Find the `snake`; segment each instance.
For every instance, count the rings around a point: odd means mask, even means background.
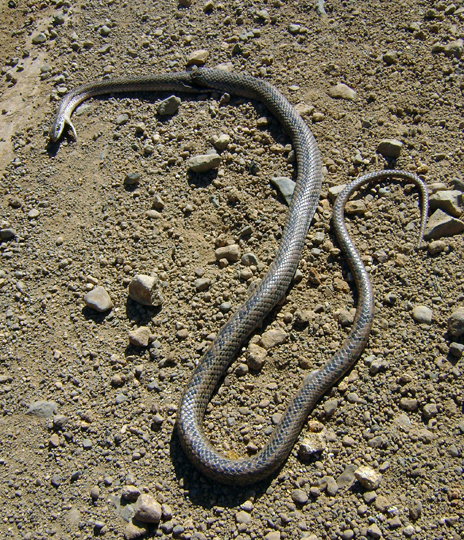
[[[423,240],[428,210],[428,195],[426,186],[422,179],[408,171],[388,169],[368,173],[350,182],[337,197],[333,210],[333,226],[339,245],[353,275],[358,295],[355,317],[349,334],[331,359],[324,365],[305,377],[299,389],[291,400],[269,439],[258,453],[244,458],[231,457],[216,449],[205,434],[203,423],[207,406],[233,360],[237,357],[248,337],[286,294],[297,269],[310,225],[318,206],[322,187],[322,161],[316,140],[310,129],[293,106],[280,91],[268,82],[245,73],[235,73],[212,68],[203,68],[191,71],[91,82],[75,88],[62,99],[50,132],[51,141],[58,141],[67,124],[77,139],[76,131],[71,122],[72,111],[83,101],[94,96],[111,93],[159,91],[192,92],[218,91],[259,101],[275,116],[291,139],[296,159],[296,185],[288,210],[280,244],[275,257],[258,287],[234,313],[221,329],[196,367],[183,392],[177,412],[176,425],[181,445],[190,461],[203,473],[213,480],[228,485],[241,485],[252,484],[266,478],[283,466],[298,438],[308,416],[321,398],[354,364],[363,351],[368,340],[374,317],[374,296],[368,272],[349,235],[345,223],[345,206],[350,197],[361,187],[395,178],[414,184],[419,189],[421,213],[418,248]]]

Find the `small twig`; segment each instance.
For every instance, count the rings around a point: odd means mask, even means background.
[[[315,0],[315,7],[316,13],[320,16],[327,16],[324,5],[324,0]]]

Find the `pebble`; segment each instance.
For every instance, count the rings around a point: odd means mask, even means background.
[[[423,408],[423,413],[424,417],[427,421],[437,416],[438,412],[438,411],[437,407],[435,403],[427,403]]]
[[[65,427],[69,420],[67,416],[61,415],[57,415],[53,417],[53,427],[56,429],[62,429]]]
[[[187,66],[195,65],[200,66],[205,64],[209,54],[208,50],[204,49],[199,49],[201,50],[192,51],[194,52],[190,53],[187,59]]]
[[[90,495],[93,500],[97,500],[100,496],[100,490],[98,486],[93,486],[90,491]]]
[[[325,438],[322,433],[307,433],[301,443],[300,443],[298,451],[298,455],[301,460],[308,460],[314,457],[315,453],[316,454],[322,453],[326,448],[326,443]]]
[[[29,211],[27,215],[29,219],[33,219],[37,218],[40,214],[39,210],[38,210],[34,208]]]
[[[368,534],[374,539],[378,539],[382,537],[382,533],[378,526],[374,523],[367,529]]]
[[[258,264],[258,260],[256,256],[253,253],[249,252],[250,253],[246,253],[242,256],[240,261],[242,265],[247,266],[253,266],[251,265],[257,266]]]
[[[335,480],[337,484],[340,489],[351,486],[355,480],[355,471],[359,468],[353,464],[348,464],[345,468],[341,475]]]
[[[140,495],[140,490],[137,486],[130,484],[129,484],[125,486],[124,487],[122,491],[122,496],[126,501],[131,502],[135,502],[138,498]]]
[[[143,494],[139,496],[139,497],[133,508],[135,518],[142,522],[149,523],[159,523],[162,515],[162,509],[160,504],[151,496],[147,494]]]
[[[127,173],[124,179],[124,185],[135,185],[139,183],[141,177],[140,173],[135,172],[133,173]]]
[[[450,191],[438,191],[432,195],[429,199],[429,205],[431,210],[433,211],[437,209],[440,209],[450,215],[455,217],[459,217],[462,212],[462,207],[463,195],[461,191],[455,190]]]
[[[60,486],[62,482],[62,479],[60,475],[58,474],[53,474],[51,477],[50,481],[52,486],[56,488]]]
[[[448,319],[448,328],[450,335],[456,338],[464,335],[464,306],[454,311]]]
[[[236,513],[235,519],[238,524],[249,524],[251,521],[251,514],[242,510]]]
[[[450,354],[459,359],[463,356],[464,352],[464,344],[459,343],[455,342],[451,342],[449,350]]]
[[[273,185],[277,187],[277,188],[288,205],[290,205],[296,184],[294,181],[286,177],[272,177],[270,181]]]
[[[363,487],[369,490],[376,490],[379,486],[382,479],[382,475],[370,467],[368,466],[361,466],[354,473],[356,478]]]
[[[16,235],[16,231],[12,228],[3,228],[5,229],[0,229],[0,239],[3,240],[8,240],[14,238]]]
[[[215,148],[219,151],[223,151],[227,148],[229,144],[231,139],[229,135],[222,133],[213,139],[213,144]]]
[[[418,408],[418,403],[417,399],[413,398],[404,397],[400,399],[400,408],[406,411],[413,412],[417,410]]]
[[[345,208],[345,213],[348,215],[358,214],[362,214],[366,213],[367,209],[366,203],[362,200],[351,200],[346,203]]]
[[[403,143],[395,139],[385,139],[380,141],[376,151],[385,157],[397,159],[400,156]]]
[[[280,329],[273,329],[266,332],[261,336],[260,341],[261,346],[265,349],[268,350],[283,343],[287,340],[288,336],[284,330],[279,328]]]
[[[208,171],[212,169],[218,168],[222,161],[221,157],[216,153],[209,153],[211,154],[206,154],[194,156],[188,160],[187,165],[188,170],[198,173],[203,173]]]
[[[335,99],[343,99],[352,101],[356,99],[357,95],[356,91],[351,88],[345,84],[341,83],[331,87],[328,91],[329,96]]]
[[[229,262],[237,262],[240,258],[240,249],[238,245],[234,244],[231,244],[226,246],[220,247],[215,250],[215,255],[217,260],[225,259]]]
[[[259,370],[263,367],[267,353],[266,349],[256,344],[251,343],[248,347],[247,352],[247,364],[249,368],[255,370]]]
[[[330,496],[334,497],[338,491],[339,487],[337,483],[333,477],[329,476],[330,477],[325,477],[325,480],[327,484],[326,489],[327,494]]]
[[[35,44],[41,44],[45,42],[46,42],[47,39],[45,34],[42,32],[39,33],[32,37],[32,43]]]
[[[414,526],[410,525],[408,525],[403,529],[403,533],[406,537],[410,537],[414,535],[415,531],[415,530]]]
[[[157,277],[140,274],[135,276],[134,276],[129,286],[129,295],[131,299],[143,305],[157,307],[162,305],[163,299],[160,290],[160,283]]]
[[[200,292],[207,290],[210,286],[211,282],[210,279],[204,278],[199,278],[194,281],[194,285],[197,291]]]
[[[440,240],[436,240],[431,242],[430,242],[428,246],[428,251],[431,256],[435,255],[444,251],[446,247],[446,243],[444,241]]]
[[[115,121],[116,125],[120,126],[125,124],[127,123],[129,119],[129,115],[127,113],[123,113],[118,116]]]
[[[99,312],[104,312],[109,310],[113,307],[113,303],[109,295],[105,289],[101,286],[95,286],[90,292],[85,295],[83,299],[86,305],[90,308]]]
[[[409,514],[410,518],[414,521],[416,521],[420,518],[422,511],[422,503],[419,501],[417,501],[410,504],[409,509]]]
[[[415,306],[412,311],[412,316],[415,321],[420,324],[425,324],[430,325],[432,321],[432,316],[433,314],[431,309],[425,306]]]
[[[130,522],[126,527],[124,532],[124,536],[126,540],[133,540],[140,537],[144,536],[147,532],[148,526],[142,523],[136,523]]]
[[[331,399],[327,401],[326,401],[323,406],[325,414],[327,417],[331,417],[335,412],[335,411],[338,406],[338,400],[336,399]]]
[[[308,501],[309,498],[307,493],[304,491],[300,489],[294,489],[291,493],[291,497],[294,502],[299,505],[305,505]]]
[[[345,189],[346,185],[347,184],[343,184],[341,185],[333,186],[328,189],[328,197],[331,202],[334,202],[340,193]]]
[[[428,220],[425,230],[424,237],[425,240],[434,239],[438,239],[447,236],[453,236],[464,231],[464,222],[447,214],[440,209],[437,209]]]
[[[463,51],[464,47],[464,43],[462,39],[458,39],[450,42],[446,45],[444,47],[443,51],[446,56],[449,57],[461,58]]]
[[[164,100],[159,104],[157,112],[161,116],[171,115],[175,114],[178,110],[182,100],[178,97],[173,95]]]
[[[49,440],[49,446],[53,448],[57,448],[60,444],[59,438],[57,434],[56,433],[52,435]]]
[[[149,340],[151,333],[148,327],[141,326],[134,330],[128,332],[129,342],[133,345],[139,347],[148,347]]]
[[[280,540],[281,538],[281,532],[279,531],[271,531],[264,536],[264,540]]]
[[[384,62],[388,65],[393,65],[397,63],[398,63],[398,55],[397,51],[391,50],[393,51],[388,51],[383,54],[382,58]]]
[[[26,414],[42,418],[49,418],[53,416],[58,407],[57,402],[40,400],[40,401],[33,402],[30,404]]]

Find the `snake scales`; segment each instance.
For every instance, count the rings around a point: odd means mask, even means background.
[[[63,97],[49,136],[53,142],[59,139],[66,124],[76,133],[70,119],[73,110],[84,100],[93,96],[116,92],[158,91],[201,92],[212,89],[261,101],[279,121],[292,140],[297,160],[297,181],[278,252],[266,275],[258,288],[222,328],[195,370],[183,394],[177,416],[177,427],[181,443],[190,460],[204,473],[213,479],[228,484],[249,484],[266,477],[278,468],[288,456],[308,415],[322,395],[351,367],[365,347],[373,321],[373,294],[369,277],[344,225],[344,207],[351,194],[361,186],[386,179],[394,176],[413,183],[419,188],[421,196],[421,216],[419,246],[423,236],[427,216],[428,200],[426,187],[418,177],[405,171],[387,170],[367,174],[351,182],[338,197],[334,209],[334,226],[338,241],[354,276],[358,293],[358,304],[351,332],[332,359],[306,379],[288,406],[273,434],[260,453],[245,459],[229,459],[215,449],[205,436],[203,428],[203,418],[212,394],[245,340],[285,294],[297,268],[308,230],[319,201],[322,179],[321,160],[317,144],[310,130],[286,98],[274,87],[266,82],[244,74],[230,73],[215,69],[201,69],[197,71],[148,76],[143,78],[111,80],[84,84]]]

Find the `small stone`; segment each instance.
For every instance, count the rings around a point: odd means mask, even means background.
[[[444,241],[440,240],[436,240],[434,241],[429,243],[428,247],[428,251],[431,256],[435,255],[444,251],[446,247],[446,243]]]
[[[403,143],[395,139],[383,139],[379,144],[377,148],[377,152],[385,157],[390,158],[397,158],[400,156]]]
[[[205,64],[209,54],[208,50],[204,49],[200,49],[202,50],[198,50],[191,52],[187,59],[187,66],[195,65],[200,66]]]
[[[425,306],[415,306],[412,311],[412,316],[414,320],[420,324],[425,324],[430,325],[432,321],[432,314],[433,316],[432,310]]]
[[[303,505],[307,503],[309,498],[308,497],[307,493],[300,489],[294,489],[291,493],[291,497],[294,502],[299,505]]]
[[[331,87],[328,91],[329,96],[335,99],[355,100],[357,96],[356,91],[351,88],[345,84],[341,83]]]
[[[367,211],[367,207],[365,202],[362,200],[351,200],[346,203],[345,208],[345,213],[348,215],[359,214],[363,214]]]
[[[400,401],[400,408],[406,411],[413,412],[417,410],[418,408],[418,403],[417,399],[413,398],[402,397]]]
[[[188,160],[187,165],[188,170],[198,173],[203,173],[208,171],[212,169],[218,168],[222,161],[221,157],[216,153],[209,153],[211,154],[198,155],[193,157]]]
[[[376,472],[375,470],[368,466],[360,466],[355,472],[356,479],[359,481],[362,486],[369,490],[376,490],[379,486],[382,479],[382,475]]]
[[[135,172],[133,173],[127,173],[124,179],[124,185],[134,185],[138,184],[141,177],[140,173]]]
[[[258,260],[256,256],[252,253],[246,253],[242,256],[240,261],[242,265],[247,266],[258,265]]]
[[[464,307],[456,309],[448,319],[448,328],[449,332],[452,336],[456,338],[464,335]]]
[[[126,540],[134,540],[143,536],[147,533],[148,525],[139,522],[135,523],[130,521],[126,527],[124,532],[124,536]]]
[[[409,509],[409,515],[412,520],[415,521],[420,518],[422,511],[422,503],[419,501],[417,501],[410,504]]]
[[[328,189],[328,198],[333,202],[337,199],[338,195],[345,189],[346,185],[347,184],[343,184],[341,185],[333,186]]]
[[[41,401],[32,402],[27,410],[26,414],[42,418],[49,418],[53,416],[58,407],[58,403],[51,401],[45,401],[41,400]]]
[[[301,28],[301,25],[299,24],[292,23],[288,25],[288,29],[291,34],[295,35],[299,33]]]
[[[16,235],[16,233],[14,229],[12,228],[3,228],[5,229],[0,229],[0,240],[8,240],[14,238]]]
[[[326,483],[327,483],[326,490],[327,494],[330,496],[334,497],[338,491],[339,487],[337,483],[333,477],[325,477]]]
[[[27,215],[29,219],[33,219],[37,218],[40,214],[39,210],[35,209],[31,209],[28,213]]]
[[[325,414],[327,417],[331,417],[335,412],[335,411],[338,406],[338,400],[334,399],[329,399],[331,400],[326,401],[323,406]]]
[[[162,515],[162,509],[160,504],[151,496],[147,494],[141,494],[133,507],[135,518],[142,522],[147,523],[159,523]]]
[[[259,370],[263,367],[267,353],[266,349],[256,344],[251,343],[248,347],[247,354],[247,364],[249,368],[255,370]]]
[[[398,63],[398,55],[397,51],[387,51],[387,52],[383,54],[382,58],[384,62],[388,65],[393,65],[397,63]]]
[[[111,30],[108,26],[104,25],[100,28],[100,34],[104,37],[106,37],[110,34]]]
[[[57,434],[56,433],[52,435],[49,440],[49,446],[52,448],[57,448],[60,444],[59,438]]]
[[[464,43],[462,39],[457,39],[459,40],[452,41],[445,45],[443,51],[446,56],[449,57],[461,58],[463,51],[464,47]]]
[[[125,124],[127,123],[129,119],[129,115],[127,113],[123,113],[118,116],[115,121],[116,125],[120,126]]]
[[[242,510],[236,513],[235,519],[238,524],[249,524],[251,521],[251,514]]]
[[[403,533],[406,537],[410,537],[414,535],[415,531],[415,530],[414,526],[410,525],[408,525],[403,529]]]
[[[93,500],[97,500],[100,496],[100,488],[97,486],[93,486],[90,491],[90,495]]]
[[[136,330],[130,331],[128,333],[129,340],[132,345],[139,347],[148,347],[149,340],[151,333],[149,327],[140,326]]]
[[[145,275],[135,275],[129,286],[129,295],[131,299],[143,305],[157,307],[162,305],[163,301],[160,290],[160,283],[157,277]]]
[[[434,239],[438,239],[447,236],[453,236],[464,231],[464,222],[449,215],[439,209],[437,209],[428,220],[425,230],[424,237],[425,240]]]
[[[284,343],[288,338],[288,334],[284,330],[279,328],[279,329],[270,330],[266,332],[261,336],[260,341],[261,344],[264,349],[268,350],[274,347]]]
[[[449,350],[450,354],[459,359],[463,356],[464,352],[464,344],[459,343],[455,342],[451,342]]]
[[[230,142],[230,136],[226,134],[222,133],[213,139],[213,144],[218,151],[222,151],[226,149]]]
[[[424,417],[427,421],[437,416],[438,412],[438,411],[437,407],[435,403],[427,403],[423,408],[423,413]]]
[[[56,488],[60,486],[62,482],[62,480],[61,476],[57,474],[53,474],[50,481],[52,486]]]
[[[281,538],[281,532],[279,531],[272,531],[270,532],[264,536],[264,540],[280,540]]]
[[[380,495],[376,497],[375,503],[374,505],[377,510],[383,513],[387,512],[390,506],[390,503],[387,498],[381,495]]]
[[[382,537],[382,533],[377,525],[374,523],[367,529],[367,533],[374,539],[378,539]]]
[[[357,469],[357,465],[351,464],[346,466],[343,472],[336,480],[337,485],[340,489],[351,486],[355,480],[355,472]]]
[[[446,191],[438,191],[432,195],[429,200],[429,205],[431,210],[433,211],[437,209],[440,209],[450,215],[458,218],[461,214],[463,209],[462,210],[463,195],[461,191],[455,190],[450,191]]]
[[[34,36],[33,35],[32,42],[34,44],[41,44],[45,42],[46,42],[47,39],[45,34],[42,32],[39,33]]]
[[[172,115],[177,112],[181,103],[181,99],[178,97],[173,95],[164,100],[158,105],[158,109],[157,111],[160,116]]]
[[[69,420],[67,416],[61,415],[57,415],[53,417],[53,427],[56,429],[62,429],[65,427]]]
[[[122,497],[129,502],[135,502],[138,498],[140,495],[140,490],[137,486],[130,484],[129,484],[125,486],[124,487],[122,491]]]
[[[240,258],[240,250],[239,246],[235,244],[230,244],[232,245],[227,245],[219,248],[215,250],[216,259],[219,261],[222,259],[226,259],[227,261],[232,263],[237,262]]]
[[[270,181],[274,185],[275,185],[280,192],[283,197],[288,205],[290,205],[296,184],[294,181],[286,177],[272,177]]]
[[[105,289],[101,286],[96,286],[88,293],[84,297],[84,301],[87,306],[88,307],[95,310],[99,312],[104,312],[109,310],[113,307],[113,303],[109,295]]]
[[[319,454],[323,452],[326,448],[326,442],[324,437],[322,433],[307,433],[300,444],[298,452],[298,455],[301,460],[308,460],[314,457],[315,454]]]

